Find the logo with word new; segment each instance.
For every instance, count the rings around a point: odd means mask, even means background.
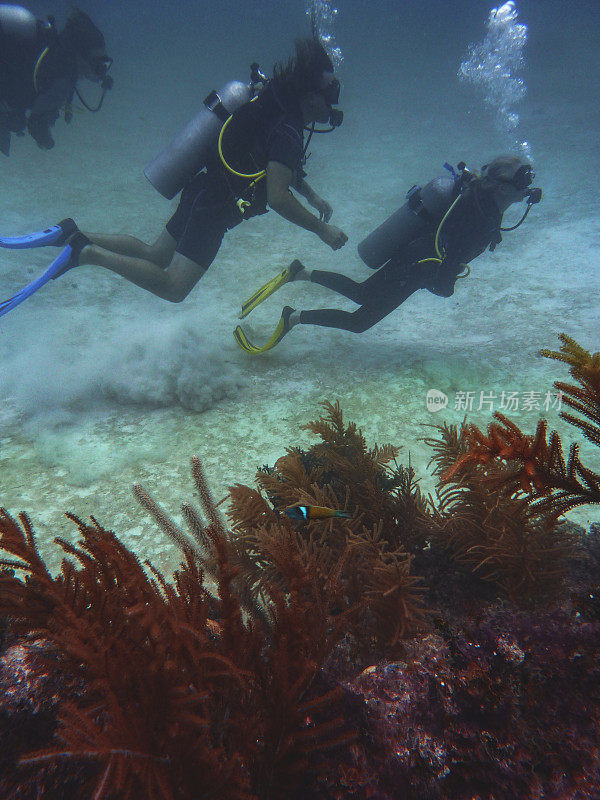
[[[427,390],[426,399],[427,410],[432,413],[435,413],[447,407],[448,403],[448,396],[440,390],[434,389]]]

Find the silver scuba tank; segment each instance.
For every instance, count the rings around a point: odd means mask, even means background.
[[[208,157],[216,146],[221,127],[235,110],[251,100],[253,95],[253,86],[239,81],[231,81],[217,91],[211,92],[203,103],[203,107],[161,152],[145,168],[144,173],[152,185],[167,199],[172,199],[183,187],[188,180],[205,166]]]
[[[38,22],[36,18],[29,10],[17,5],[0,4],[0,30],[8,36],[28,40],[32,40],[36,38],[38,30]]]
[[[358,244],[358,253],[365,264],[373,269],[378,269],[386,263],[397,253],[414,241],[430,232],[432,222],[438,225],[455,197],[455,180],[450,174],[437,177],[421,188],[416,186],[407,193],[407,202]]]

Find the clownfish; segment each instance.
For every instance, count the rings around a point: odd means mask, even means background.
[[[308,521],[318,519],[326,519],[335,517],[346,518],[352,518],[353,514],[349,511],[337,510],[326,507],[312,506],[305,506],[299,505],[285,509],[285,513],[290,519]]]

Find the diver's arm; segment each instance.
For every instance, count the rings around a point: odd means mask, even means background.
[[[72,86],[67,78],[59,78],[52,83],[46,91],[38,94],[32,104],[27,126],[30,134],[42,149],[51,149],[54,145],[54,141],[50,133],[50,129],[57,120],[61,108],[70,96]]]
[[[274,211],[287,220],[306,230],[317,234],[322,241],[327,244],[334,250],[341,248],[346,242],[348,237],[339,229],[326,223],[309,212],[290,192],[290,188],[293,184],[293,170],[278,162],[270,161],[267,165],[266,173],[267,191],[267,202]]]
[[[333,214],[333,210],[329,203],[319,196],[303,177],[297,174],[293,183],[292,188],[305,198],[310,205],[318,211],[321,219],[327,223]]]
[[[27,123],[27,128],[29,133],[41,149],[48,150],[52,149],[55,143],[50,131],[51,126],[55,123],[56,116],[52,115],[44,115],[31,113],[28,118]]]

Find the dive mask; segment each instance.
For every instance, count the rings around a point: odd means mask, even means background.
[[[340,90],[341,88],[339,80],[335,78],[332,72],[323,72],[318,90],[316,91],[322,96],[330,110],[329,123],[332,128],[339,127],[343,121],[343,112],[338,109],[334,109],[333,106],[339,103]]]
[[[520,227],[526,218],[532,206],[538,203],[542,200],[542,189],[538,187],[532,187],[531,184],[535,177],[535,173],[530,165],[525,164],[518,168],[511,180],[503,179],[499,179],[500,183],[508,184],[524,194],[522,200],[526,200],[526,208],[521,218],[517,224],[509,227],[500,227],[499,230],[503,232],[513,231]]]
[[[527,200],[528,205],[538,204],[542,198],[542,188],[530,187],[535,177],[535,174],[530,164],[525,164],[518,168],[511,181],[503,181],[515,187],[518,191],[523,191],[524,195]]]
[[[495,182],[511,186],[520,191],[526,191],[535,178],[535,174],[530,164],[522,164],[510,178],[501,176],[497,174],[490,174],[489,177]],[[484,175],[488,169],[488,165],[484,165],[483,169]]]
[[[516,172],[512,179],[511,183],[519,190],[525,190],[531,185],[535,177],[535,174],[530,164],[523,164]]]

